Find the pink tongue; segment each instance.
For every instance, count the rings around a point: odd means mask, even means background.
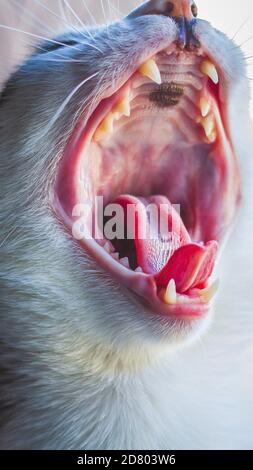
[[[117,198],[114,202],[122,206],[127,217],[127,228],[130,228],[134,236],[134,240],[138,265],[142,268],[143,272],[149,274],[153,274],[158,288],[166,288],[170,280],[174,278],[178,293],[183,293],[194,287],[203,287],[212,273],[219,244],[215,241],[208,242],[205,246],[192,243],[189,235],[179,215],[165,196],[153,196],[147,199],[124,195]]]

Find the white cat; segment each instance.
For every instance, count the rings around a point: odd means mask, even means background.
[[[253,402],[253,313],[252,192],[251,125],[249,115],[249,87],[242,53],[235,44],[205,21],[197,19],[197,6],[189,0],[151,0],[120,21],[109,26],[69,32],[41,45],[10,79],[0,99],[1,276],[0,281],[0,449],[252,449]],[[114,249],[109,241],[106,250],[93,240],[80,243],[72,236],[73,209],[77,203],[102,193],[108,203],[125,193],[148,199],[161,194],[174,203],[181,205],[181,213],[191,244],[199,245],[199,268],[193,267],[184,275],[192,260],[190,255],[185,267],[175,273],[177,293],[164,285],[164,277],[145,271],[149,252],[144,248],[144,258],[140,256],[140,246],[119,244],[120,258],[128,252],[131,268],[126,268],[107,252]],[[230,231],[230,236],[213,274],[220,277],[220,288],[213,309],[208,308],[210,291],[204,291],[213,269],[206,267],[204,257],[212,264],[214,256],[200,243],[215,239],[221,246]],[[241,172],[240,185],[237,161]]]

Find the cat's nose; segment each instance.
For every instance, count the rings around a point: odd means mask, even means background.
[[[192,0],[179,0],[169,1],[163,0],[164,5],[166,9],[166,3],[167,5],[167,9],[169,13],[169,16],[178,18],[179,17],[183,17],[189,21],[193,19],[193,18],[197,16],[197,7],[194,1]],[[157,4],[159,4],[159,1],[157,1]]]
[[[179,18],[180,17],[190,21],[197,16],[197,6],[194,0],[148,0],[150,1],[143,2],[143,4],[131,13],[129,16],[139,16],[153,14],[158,14],[175,18]]]
[[[178,26],[178,30],[179,32],[177,44],[180,49],[195,50],[201,46],[193,34],[192,29],[194,21],[198,14],[197,6],[194,0],[150,0],[145,2],[139,7],[129,14],[127,18],[132,18],[140,16],[151,15],[163,15],[174,19]]]

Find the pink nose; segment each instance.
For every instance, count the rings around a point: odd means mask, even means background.
[[[182,16],[189,20],[193,19],[193,17],[197,16],[197,7],[193,0],[173,0],[175,1],[167,2],[169,4],[170,2],[172,11],[171,12],[171,16],[176,17]]]
[[[197,7],[194,0],[151,0],[144,3],[138,8],[132,12],[129,16],[134,17],[145,15],[154,14],[158,14],[173,17],[183,17],[189,21],[193,19],[193,18],[197,16]]]

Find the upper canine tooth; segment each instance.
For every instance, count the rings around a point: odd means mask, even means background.
[[[94,135],[94,140],[97,141],[104,137],[105,135],[113,133],[114,126],[113,125],[114,121],[114,117],[112,113],[110,112],[104,119],[99,126],[96,131]]]
[[[219,80],[219,78],[217,70],[214,64],[208,60],[204,60],[201,65],[201,69],[202,73],[206,75],[216,84],[218,84]]]
[[[202,117],[206,117],[208,114],[211,108],[211,104],[209,100],[206,98],[201,96],[199,106],[200,104],[200,109]]]
[[[217,279],[216,281],[205,289],[200,292],[200,298],[205,302],[210,302],[217,292],[219,287],[219,280]]]
[[[161,84],[162,82],[160,71],[155,61],[156,60],[150,59],[148,60],[140,66],[139,70],[140,74],[149,78],[158,84]]]
[[[214,119],[212,115],[208,115],[207,117],[203,118],[201,122],[205,132],[206,136],[210,141],[212,137],[212,136],[215,126],[215,124]]]
[[[168,304],[175,304],[177,301],[176,285],[174,279],[173,280],[172,278],[168,284],[166,291],[165,290],[164,301]]]

